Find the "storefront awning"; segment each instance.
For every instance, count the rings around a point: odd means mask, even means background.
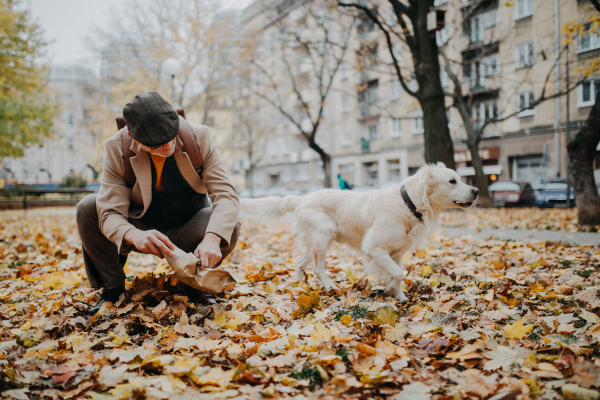
[[[502,165],[488,165],[490,166],[485,166],[483,167],[483,171],[485,175],[500,175],[502,172]],[[455,171],[461,176],[474,176],[475,172],[473,167],[460,167]]]

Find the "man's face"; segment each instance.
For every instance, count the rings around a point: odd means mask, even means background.
[[[146,146],[139,142],[134,139],[133,140],[141,146],[144,150],[153,155],[163,157],[169,157],[174,153],[175,147],[176,137],[173,140],[161,146],[153,148]]]

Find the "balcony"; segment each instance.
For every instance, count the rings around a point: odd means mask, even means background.
[[[360,116],[359,120],[364,120],[380,116],[381,112],[379,108],[379,107],[366,103],[360,103],[359,106],[360,112]]]

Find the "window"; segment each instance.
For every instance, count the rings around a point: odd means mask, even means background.
[[[600,47],[600,29],[595,32],[590,33],[590,29],[592,25],[592,23],[585,25],[583,32],[579,36],[579,51],[586,51],[598,48]]]
[[[449,77],[445,69],[445,68],[442,67],[440,71],[440,76],[441,86],[444,88],[449,86]]]
[[[482,61],[483,71],[483,75],[486,76],[492,75],[500,72],[500,60],[499,53],[497,53],[483,58]]]
[[[578,90],[579,97],[578,102],[578,107],[585,107],[594,105],[597,94],[600,89],[600,80],[589,80],[591,81],[586,81],[581,84]]]
[[[436,40],[437,46],[441,46],[447,43],[449,39],[448,27],[446,26],[440,30],[436,31]]]
[[[534,94],[533,90],[528,92],[524,92],[517,95],[517,111],[522,111],[516,117],[522,117],[531,116],[535,114],[535,109],[527,109],[530,105],[534,103],[535,99],[534,98]]]
[[[376,85],[372,85],[367,88],[365,92],[365,100],[370,103],[374,103],[378,101],[379,100],[378,91],[378,86]]]
[[[316,178],[319,179],[325,179],[325,173],[324,164],[322,160],[318,160],[316,163]]]
[[[398,22],[397,16],[395,11],[392,6],[392,8],[389,8],[387,14],[386,23],[391,27],[395,26]]]
[[[350,66],[348,62],[342,62],[340,65],[340,78],[341,80],[345,80],[349,78],[350,72]]]
[[[534,11],[534,0],[516,0],[516,4],[514,6],[515,20],[521,19],[533,15]]]
[[[270,154],[271,152],[271,157],[276,157],[278,153],[278,142],[277,140],[273,140],[271,143],[271,147]]]
[[[346,113],[350,111],[350,99],[349,95],[345,94],[343,95],[342,96],[341,107],[341,111],[342,113]]]
[[[295,174],[296,180],[297,182],[308,181],[310,178],[309,163],[299,163],[301,164],[296,164],[295,169]]]
[[[423,116],[423,115],[422,111],[416,111],[411,113],[411,134],[415,135],[424,133]]]
[[[282,183],[283,182],[290,182],[291,178],[291,170],[289,165],[286,165],[282,167],[280,175]]]
[[[71,127],[74,123],[74,113],[71,111],[69,111],[67,115],[68,125],[71,125]]]
[[[349,126],[343,126],[341,130],[340,144],[343,146],[349,146],[351,143],[351,130]]]
[[[498,105],[497,101],[493,101],[489,102],[483,102],[476,104],[472,107],[472,115],[471,119],[476,129],[479,129],[486,120],[490,120],[497,119],[499,115]]]
[[[368,134],[369,140],[374,140],[379,139],[379,128],[377,122],[376,124],[372,124],[368,126]]]
[[[390,138],[397,138],[401,136],[401,119],[397,118],[393,118],[389,119],[389,134]]]
[[[290,151],[289,148],[289,140],[288,138],[284,138],[282,141],[282,150],[281,154],[284,155],[288,155]]]
[[[315,137],[315,142],[320,148],[325,149],[327,148],[327,136],[325,132],[320,130],[316,132]]]
[[[389,100],[392,101],[397,100],[400,96],[400,87],[401,89],[400,83],[398,80],[394,80],[389,82]]]
[[[435,0],[434,4],[434,8],[435,7],[448,3],[448,0]]]
[[[475,16],[471,19],[471,32],[470,36],[471,42],[475,43],[479,43],[485,39],[485,30],[499,24],[499,14],[497,8],[489,11],[479,14]]]
[[[522,68],[528,66],[534,65],[534,47],[533,42],[524,43],[516,46],[515,51],[515,56],[516,68]]]

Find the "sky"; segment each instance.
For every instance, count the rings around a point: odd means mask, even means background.
[[[89,62],[92,56],[85,46],[84,39],[94,25],[102,25],[108,17],[111,5],[123,0],[25,0],[24,4],[28,5],[34,18],[38,20],[45,32],[47,41],[51,43],[48,47],[48,60],[53,64],[79,64]],[[223,0],[224,8],[242,8],[249,4],[252,0]]]

